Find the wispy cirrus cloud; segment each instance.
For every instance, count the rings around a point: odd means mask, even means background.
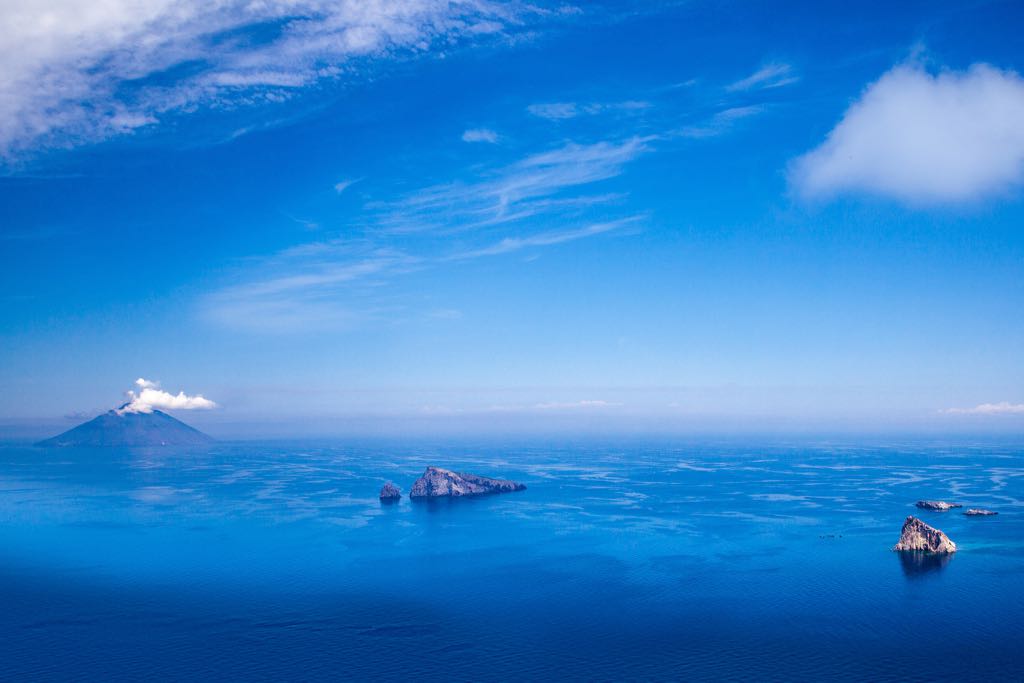
[[[499,138],[498,134],[494,130],[483,128],[475,128],[464,131],[461,137],[462,141],[469,143],[481,142],[490,143],[497,143]]]
[[[381,306],[374,296],[382,284],[394,277],[419,267],[421,260],[398,251],[340,240],[301,245],[282,252],[235,276],[242,281],[222,288],[206,296],[202,305],[203,316],[218,324],[236,329],[260,332],[288,332],[301,330],[345,327],[363,322],[374,315]]]
[[[415,192],[397,201],[383,204],[375,221],[378,229],[389,232],[406,233],[440,230],[451,233],[516,221],[542,214],[549,215],[606,201],[608,194],[563,196],[563,192],[619,176],[626,164],[634,160],[647,150],[652,138],[635,137],[621,141],[603,141],[590,144],[569,143],[556,149],[530,155],[508,166],[483,174],[481,179],[473,183],[460,182],[431,186]]]
[[[334,185],[334,189],[336,193],[341,194],[343,193],[354,184],[360,181],[362,178],[356,178],[354,179],[345,179],[341,180]]]
[[[228,286],[208,295],[202,305],[204,317],[221,325],[241,330],[260,332],[286,332],[355,326],[386,316],[401,314],[400,306],[388,305],[382,293],[392,281],[417,271],[441,268],[484,257],[494,257],[531,249],[540,249],[609,233],[640,222],[644,216],[637,215],[614,221],[587,224],[575,229],[544,231],[519,237],[507,237],[481,248],[419,256],[381,250],[374,254],[362,255],[359,247],[340,241],[335,244],[322,244],[286,251],[248,273],[245,282]],[[459,318],[462,314],[443,309],[426,312],[429,317],[440,319]],[[436,252],[436,245],[427,245],[426,249]]]
[[[516,31],[550,12],[522,3],[501,3],[488,0],[402,0],[398,2],[370,2],[314,0],[221,0],[109,0],[91,3],[74,0],[14,0],[0,5],[0,159],[43,147],[68,146],[113,137],[159,122],[165,116],[207,106],[230,107],[282,101],[298,89],[325,80],[350,76],[367,60],[400,58]]]
[[[622,402],[613,402],[597,399],[584,399],[584,400],[561,402],[547,402],[536,404],[532,407],[538,410],[551,410],[555,411],[568,410],[577,410],[600,409],[623,406]]]
[[[614,221],[589,224],[575,229],[543,232],[523,237],[507,237],[494,244],[478,249],[457,253],[449,257],[450,260],[461,260],[505,254],[518,251],[532,247],[541,247],[555,245],[573,241],[617,230],[641,220],[644,216],[636,215]]]
[[[474,259],[553,247],[638,225],[643,215],[615,216],[622,193],[591,191],[597,184],[620,175],[628,164],[647,151],[650,139],[634,138],[585,144],[572,143],[526,156],[511,164],[479,173],[480,180],[429,186],[389,201],[369,205],[362,238],[327,239],[295,246],[231,275],[232,283],[204,297],[203,315],[221,325],[253,331],[292,331],[315,328],[344,327],[395,314],[394,301],[387,297],[388,285],[412,273],[426,269],[451,268]],[[602,220],[590,215],[601,208]],[[459,236],[458,245],[452,244],[453,233]]]
[[[652,106],[650,102],[639,100],[627,100],[618,102],[593,102],[587,103],[565,102],[539,103],[532,104],[527,107],[528,113],[537,117],[554,121],[573,119],[579,116],[595,115],[605,113],[625,113],[641,111]]]
[[[674,136],[699,139],[717,136],[729,131],[740,120],[755,116],[767,110],[765,105],[748,105],[727,108],[715,113],[703,122],[679,128],[670,134]]]
[[[469,406],[429,404],[419,406],[419,412],[432,415],[470,415],[515,414],[577,413],[604,413],[611,409],[623,407],[624,403],[597,399],[581,399],[583,400],[504,403],[485,405]]]
[[[749,103],[750,98],[730,98],[692,125],[674,129],[664,127],[645,136],[615,137],[589,142],[568,142],[523,156],[511,162],[473,168],[460,180],[427,185],[392,198],[368,202],[361,216],[346,228],[346,239],[325,240],[297,246],[248,267],[232,277],[232,283],[209,295],[204,301],[205,315],[219,323],[240,329],[267,331],[292,331],[323,327],[343,327],[411,315],[402,308],[408,297],[395,293],[407,276],[434,269],[456,269],[473,260],[523,253],[532,256],[543,249],[641,228],[646,212],[625,208],[629,194],[610,184],[630,166],[658,146],[685,138],[705,138],[726,133],[741,120],[762,113],[766,106]],[[529,111],[532,115],[565,120],[586,114],[646,108],[647,102],[626,99],[619,103],[534,105]],[[494,142],[499,136],[488,128],[464,130],[462,138],[468,142]],[[722,102],[722,88],[716,87],[715,102]]]
[[[951,408],[940,411],[946,414],[955,415],[1024,415],[1024,404],[1015,404],[1005,401],[997,403],[985,403],[967,408]]]
[[[790,64],[778,62],[766,64],[748,76],[725,86],[727,92],[739,92],[763,89],[777,88],[796,83],[800,79],[795,74],[793,68]]]

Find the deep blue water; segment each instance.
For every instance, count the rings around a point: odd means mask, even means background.
[[[43,449],[11,445],[0,447],[0,677],[7,679],[401,679],[712,679],[1005,680],[1024,677],[1024,449],[1005,445],[892,443],[869,446],[724,444],[460,446],[232,443],[203,452]],[[382,506],[375,495],[386,478],[407,489],[427,464],[522,480],[528,491],[474,499]],[[918,498],[942,498],[998,509],[996,518],[966,518],[958,511],[918,515],[947,532],[962,549],[948,563],[916,562],[889,550]]]

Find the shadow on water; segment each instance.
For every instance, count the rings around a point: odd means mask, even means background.
[[[902,552],[897,552],[905,576],[909,579],[917,579],[937,574],[947,566],[954,556],[950,553]]]
[[[495,504],[494,495],[476,495],[459,497],[443,496],[432,498],[419,497],[415,498],[405,496],[399,499],[379,499],[380,509],[406,512],[411,511],[415,514],[427,515],[446,514],[463,514],[470,511],[492,508]]]
[[[485,505],[490,496],[486,495],[464,496],[415,497],[410,497],[408,502],[414,510],[431,513],[439,513],[451,511],[478,509],[481,505]]]
[[[490,494],[409,498],[406,503],[413,514],[422,519],[457,519],[466,520],[474,518],[481,513],[494,515],[496,519],[500,518],[500,510],[514,502],[518,494],[510,493],[506,494]]]

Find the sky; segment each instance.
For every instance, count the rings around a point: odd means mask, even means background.
[[[0,9],[0,160],[0,424],[66,426],[122,404],[163,408],[216,436],[447,432],[656,433],[794,431],[1022,433],[1024,421],[1024,56],[1019,37],[1024,9],[1016,2],[808,3],[384,1],[9,0]]]

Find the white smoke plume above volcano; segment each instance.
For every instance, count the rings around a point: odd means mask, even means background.
[[[198,394],[193,396],[186,395],[182,390],[176,396],[161,389],[159,383],[140,378],[135,381],[138,390],[131,390],[127,391],[128,401],[116,411],[120,414],[131,413],[150,413],[155,409],[184,410],[198,410],[211,409],[217,407],[216,403]]]

